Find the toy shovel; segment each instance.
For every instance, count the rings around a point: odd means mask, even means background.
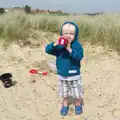
[[[31,69],[29,72],[29,73],[34,74],[40,74],[45,76],[49,73],[45,71],[44,72],[40,72],[40,71],[35,69]]]

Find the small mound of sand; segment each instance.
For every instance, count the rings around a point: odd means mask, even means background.
[[[43,60],[39,62],[34,62],[33,65],[34,67],[42,71],[45,71],[43,70],[50,72],[48,73],[52,72],[52,69],[49,65],[49,61],[45,60]]]

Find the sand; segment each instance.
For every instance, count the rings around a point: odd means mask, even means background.
[[[35,48],[26,47],[20,48],[17,44],[13,44],[5,50],[1,49],[0,52],[0,72],[1,74],[9,72],[12,73],[13,77],[12,79],[14,84],[15,85],[9,88],[4,88],[2,82],[0,82],[0,120],[120,120],[120,59],[115,52],[107,52],[101,47],[94,47],[88,44],[84,46],[85,56],[82,62],[82,66],[81,70],[84,87],[84,102],[83,113],[79,116],[74,115],[74,105],[71,104],[69,114],[64,117],[59,114],[61,100],[58,96],[58,88],[57,84],[58,82],[57,75],[50,70],[47,64],[47,60],[54,60],[54,57],[47,55],[44,51],[44,46],[42,46]],[[35,83],[31,83],[31,77],[28,71],[33,68],[37,68],[41,70],[41,71],[45,70],[49,73],[47,76],[39,75],[35,75],[36,81]]]

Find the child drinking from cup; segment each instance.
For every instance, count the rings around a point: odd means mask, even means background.
[[[77,25],[73,22],[65,22],[62,26],[60,32],[61,37],[55,42],[53,42],[47,45],[45,50],[48,54],[56,56],[56,62],[57,72],[59,79],[59,95],[63,98],[62,107],[60,111],[60,114],[64,116],[68,114],[69,109],[69,105],[68,98],[70,95],[70,93],[76,99],[75,104],[75,114],[78,115],[82,113],[83,111],[82,104],[81,100],[83,99],[83,87],[81,75],[81,70],[80,72],[81,65],[80,63],[84,56],[84,53],[83,48],[78,39],[79,31],[79,29]]]

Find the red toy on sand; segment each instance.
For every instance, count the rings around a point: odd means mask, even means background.
[[[29,73],[34,74],[38,74],[47,75],[49,73],[45,71],[43,72],[41,72],[35,69],[31,69],[29,72]]]

